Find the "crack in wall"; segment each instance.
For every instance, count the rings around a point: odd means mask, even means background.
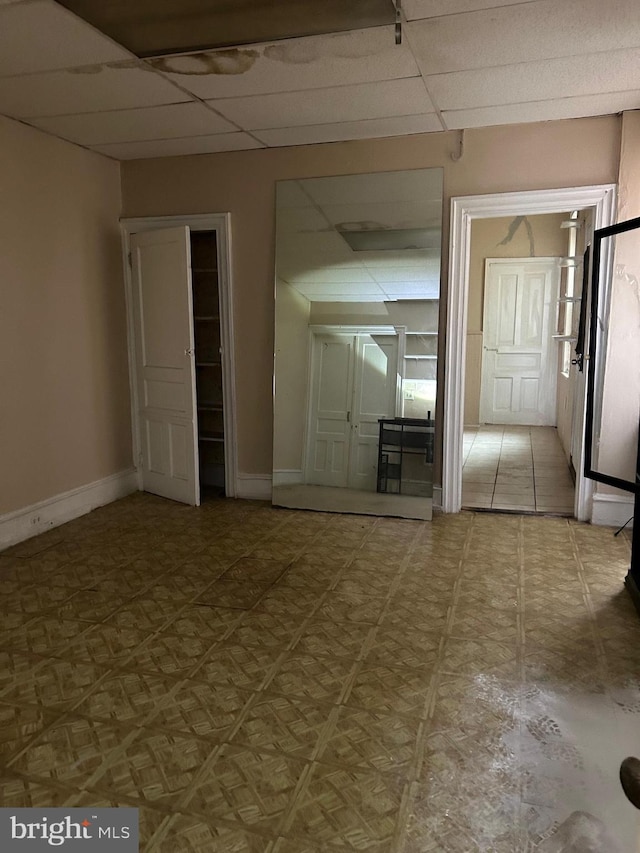
[[[528,217],[524,216],[516,216],[512,221],[508,229],[507,234],[504,239],[497,244],[498,246],[502,246],[506,245],[512,241],[520,226],[524,224],[528,236],[530,249],[529,256],[531,257],[535,257],[535,243],[533,229]]]

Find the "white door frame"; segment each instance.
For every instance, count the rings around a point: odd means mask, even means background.
[[[561,213],[576,209],[594,208],[594,228],[606,227],[614,222],[616,211],[616,184],[606,184],[580,187],[492,194],[451,198],[451,215],[445,366],[442,495],[442,511],[453,513],[460,511],[462,502],[462,481],[465,365],[471,224],[472,220],[510,216]],[[593,489],[593,483],[583,476],[583,461],[581,457],[577,466],[575,516],[582,521],[590,520]],[[610,264],[610,258],[602,257],[603,266]],[[582,421],[585,417],[584,404],[581,408]]]
[[[129,263],[131,233],[186,225],[193,231],[215,231],[219,264],[218,277],[220,308],[221,345],[223,353],[222,366],[225,469],[225,492],[228,497],[237,497],[238,467],[236,425],[235,360],[234,335],[230,213],[154,217],[128,218],[119,220],[121,227],[126,300],[130,388],[132,404],[132,424],[134,463],[138,473],[138,485],[141,489],[140,455],[137,390],[135,380],[135,359],[131,269]]]

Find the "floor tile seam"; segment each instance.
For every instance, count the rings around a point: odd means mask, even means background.
[[[87,622],[85,628],[70,639],[66,640],[61,646],[46,646],[47,651],[51,652],[52,649],[58,653],[67,649],[67,647],[77,641],[81,637],[88,633],[95,627],[102,623]],[[41,654],[30,647],[11,646],[11,634],[17,631],[9,631],[8,641],[1,642],[0,651],[36,654]],[[23,624],[20,628],[26,628],[38,619],[43,617],[36,617],[36,619],[30,620],[29,623]],[[56,657],[59,655],[49,653],[47,657]],[[83,621],[81,620],[67,620],[70,621]]]
[[[142,849],[140,853],[160,853],[160,849],[157,845],[163,841],[171,825],[177,818],[173,815],[167,815],[161,823],[153,833],[151,837]]]
[[[59,710],[58,714],[52,713],[52,720],[30,736],[18,747],[2,759],[2,766],[8,770],[12,770],[12,765],[30,749],[35,742],[45,735],[52,729],[62,724],[68,715],[68,710]],[[15,707],[25,708],[24,704]],[[36,707],[42,708],[44,706],[29,706]]]
[[[351,549],[351,554],[347,559],[340,572],[338,579],[339,579],[346,569],[352,565],[354,560],[358,558],[358,556],[362,551],[364,546],[369,542],[378,526],[380,526],[381,519],[377,516],[373,522],[369,527],[362,540],[356,548]]]
[[[51,665],[51,660],[69,663],[68,659],[46,657],[42,655],[29,654],[19,653],[22,657],[35,658],[39,658],[38,662],[28,670],[21,674],[18,679],[12,679],[5,689],[0,691],[0,701],[7,701],[6,698],[12,691],[27,683],[42,670]],[[102,680],[108,676],[112,668],[104,666],[105,672],[97,681],[91,690],[93,690]],[[93,665],[103,668],[99,663]]]
[[[285,652],[293,651],[303,635],[305,629],[312,617],[310,616],[300,623],[300,627],[291,635],[290,639],[283,642],[268,644],[259,642],[259,640],[243,639],[241,645],[251,648],[261,648],[280,649]],[[242,626],[242,622],[239,622],[231,632],[226,632],[225,636],[220,638],[217,642],[217,646],[223,646],[229,639],[233,639],[233,632]]]
[[[363,654],[363,659],[371,650],[374,644],[376,637],[385,621],[390,610],[391,604],[395,599],[398,590],[401,586],[409,570],[409,566],[419,545],[418,539],[421,531],[417,531],[412,545],[403,559],[398,575],[389,590],[383,607],[375,624],[375,632],[370,633],[367,642],[366,654]],[[455,587],[455,581],[452,585],[451,595]]]
[[[442,632],[442,637],[447,637],[455,621],[456,614],[456,610],[460,600],[461,589],[464,577],[465,562],[469,559],[469,555],[473,538],[476,518],[474,513],[471,518],[471,521],[467,527],[456,574],[456,578],[453,585],[451,601],[448,606],[447,615]]]
[[[203,814],[194,810],[190,810],[189,805],[198,789],[206,779],[222,753],[225,746],[235,746],[232,744],[223,744],[210,755],[177,800],[174,807],[175,811],[195,816]],[[291,759],[303,765],[302,770],[296,781],[288,806],[271,829],[254,827],[253,832],[264,837],[273,837],[278,835],[288,815],[294,807],[298,794],[304,786],[310,772],[313,762],[309,760],[280,753],[281,757]],[[216,824],[247,829],[251,832],[251,825],[240,824],[221,816],[215,815]],[[268,754],[258,749],[242,747],[243,751],[256,755],[263,755]],[[271,757],[274,753],[268,753]]]
[[[140,853],[160,853],[160,849],[159,845],[165,840],[168,833],[174,824],[184,817],[188,818],[197,816],[182,812],[174,814],[168,814],[149,840],[141,850]],[[239,829],[247,833],[251,836],[255,836],[266,841],[266,846],[261,853],[272,853],[277,839],[274,833],[264,834],[259,832],[254,828],[248,825],[233,822],[223,818],[216,818],[215,824],[229,828],[230,830]],[[211,825],[211,821],[202,820],[202,822]],[[174,853],[181,853],[181,851],[177,851]]]
[[[606,672],[607,660],[604,643],[600,634],[596,617],[596,610],[592,601],[590,588],[587,580],[579,546],[576,537],[576,527],[573,525],[568,525],[568,531],[574,559],[577,565],[579,578],[583,593],[583,598],[589,617],[591,634],[597,651],[598,665],[601,677],[606,677]]]
[[[310,763],[314,763],[326,748],[332,734],[335,730],[340,713],[340,709],[345,706],[333,705],[319,734],[315,745],[309,757]]]
[[[10,775],[3,775],[2,782],[4,783],[18,780],[24,783],[36,785],[43,787],[52,789],[61,793],[69,793],[62,807],[72,807],[71,801],[75,801],[82,795],[83,791],[77,789],[77,786],[62,783],[55,779],[21,772],[20,770],[6,768]],[[14,808],[29,807],[27,806],[15,806]]]
[[[74,787],[80,787],[80,793],[84,793],[97,779],[101,778],[104,774],[138,736],[140,730],[137,728],[131,728],[129,732],[119,744],[108,751],[104,754],[98,767],[87,777],[82,780],[76,780]],[[65,715],[72,719],[79,719],[69,714]]]
[[[89,664],[109,665],[113,668],[126,668],[130,666],[130,662],[134,656],[143,651],[161,634],[162,628],[159,628],[148,634],[142,642],[134,648],[131,652],[120,657],[106,659],[109,663],[89,659],[75,658],[78,662]],[[208,648],[206,654],[211,650]],[[124,627],[122,630],[126,630]]]
[[[410,713],[378,706],[361,704],[356,700],[354,701],[351,693],[340,703],[335,706],[341,708],[351,709],[368,713],[374,713],[396,718],[410,722],[419,722],[426,719],[424,710],[418,713]]]
[[[415,779],[407,779],[403,789],[399,808],[396,815],[395,826],[391,842],[391,851],[399,850],[406,837],[409,821],[410,811],[413,805],[415,797],[414,783]]]
[[[213,748],[211,752],[193,776],[187,785],[177,797],[173,796],[171,805],[166,812],[180,811],[185,807],[188,801],[193,795],[201,781],[205,778],[211,766],[219,756],[225,744],[212,744]],[[114,757],[113,763],[103,769],[99,776],[95,779],[98,770],[84,788],[90,784],[93,788],[106,794],[119,795],[117,791],[107,788],[101,788],[99,782],[107,771],[125,752],[139,734],[139,732],[128,741],[127,745],[118,751],[118,755]],[[140,799],[140,805],[146,805],[148,801]]]

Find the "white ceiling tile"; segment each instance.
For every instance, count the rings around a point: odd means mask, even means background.
[[[529,2],[537,2],[537,0],[403,0],[402,9],[407,21],[437,17],[505,6],[516,5]]]
[[[440,109],[444,111],[569,97],[640,89],[640,48],[612,52],[533,62],[431,76],[426,79],[428,89]]]
[[[357,253],[359,259],[366,268],[370,270],[374,267],[383,268],[411,267],[424,270],[434,256],[434,250],[410,250],[406,249],[396,251],[390,250],[379,252],[361,252]]]
[[[397,117],[343,122],[336,124],[325,124],[273,129],[256,131],[256,136],[270,147],[314,144],[347,140],[389,137],[441,131],[443,126],[435,113],[427,113],[420,115],[409,115]]]
[[[147,60],[153,67],[166,74],[181,86],[205,100],[223,97],[232,97],[301,90],[415,76],[419,71],[408,44],[395,45],[394,27],[379,27],[363,30],[279,41],[274,43]]]
[[[181,92],[172,84],[146,69],[133,67],[128,63],[123,65],[105,66],[90,66],[70,71],[61,71],[0,79],[0,112],[14,117],[23,118],[106,111],[189,101],[189,96]]]
[[[298,181],[294,180],[285,180],[276,183],[276,190],[277,206],[279,210],[283,208],[292,207],[306,207],[309,203],[309,198]]]
[[[449,128],[458,129],[506,124],[511,124],[605,115],[629,110],[640,109],[640,90],[636,91],[534,102],[449,111],[443,114]]]
[[[314,90],[312,98],[307,92],[295,92],[210,101],[222,115],[247,130],[290,127],[396,116],[402,116],[433,111],[421,77]]]
[[[92,146],[94,150],[119,160],[126,160],[225,152],[261,148],[262,146],[247,134],[238,132],[203,136],[189,137],[178,139],[155,140]]]
[[[374,267],[370,268],[371,274],[376,282],[381,285],[387,291],[387,286],[397,283],[421,282],[434,277],[439,277],[440,271],[440,258],[438,252],[437,256],[428,259],[425,263],[423,267]]]
[[[326,217],[314,206],[295,207],[283,205],[278,197],[278,219],[277,224],[278,234],[288,238],[292,235],[307,232],[319,232],[326,231],[330,227]]]
[[[235,127],[198,102],[135,109],[33,119],[32,124],[56,135],[82,145],[90,145],[160,139],[165,139],[233,132]]]
[[[371,286],[376,284],[370,273],[362,267],[353,266],[351,267],[341,267],[329,266],[309,271],[303,271],[295,276],[295,284],[307,283],[328,284],[337,285],[354,284],[365,285],[370,290],[376,288]]]
[[[382,290],[388,297],[393,299],[402,298],[431,298],[434,286],[439,280],[439,275],[432,278],[425,278],[419,282],[389,283],[382,285]]]
[[[49,0],[34,0],[34,2],[4,4],[0,9],[0,76],[16,75],[70,67],[126,60],[132,58],[132,54],[94,29],[64,8]]]
[[[278,247],[277,262],[278,274],[287,281],[291,281],[300,276],[309,274],[313,275],[329,266],[348,268],[355,266],[362,267],[362,262],[354,260],[354,254],[345,241],[334,231],[328,232],[310,232],[296,234],[294,239],[282,245],[282,240]]]
[[[427,75],[467,69],[514,64],[520,62],[620,49],[640,46],[640,17],[637,0],[608,0],[605,8],[601,0],[540,0],[535,2],[409,23],[410,41],[423,74]]]
[[[294,285],[298,291],[311,301],[382,301],[385,297],[384,292],[374,284],[340,283],[325,283],[315,284],[309,283],[307,284]]]
[[[362,230],[360,223],[364,222],[368,223],[367,228],[377,230],[426,228],[434,225],[439,228],[442,217],[442,202],[441,198],[434,202],[408,201],[403,201],[384,203],[375,202],[337,205],[325,204],[323,208],[328,220],[333,224],[357,230]]]
[[[302,179],[298,182],[309,196],[320,206],[350,204],[356,198],[359,204],[368,205],[375,204],[414,203],[416,198],[433,200],[442,198],[443,172],[441,168],[422,169],[358,174],[322,178]]]

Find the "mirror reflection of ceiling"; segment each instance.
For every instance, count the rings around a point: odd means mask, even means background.
[[[442,203],[442,173],[440,169],[422,170],[304,179],[279,183],[277,193],[277,278],[286,282],[311,302],[379,302],[439,298]]]

